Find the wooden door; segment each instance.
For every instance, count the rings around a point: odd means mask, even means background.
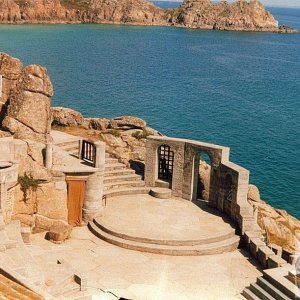
[[[68,176],[66,180],[67,180],[68,190],[68,223],[73,226],[81,226],[83,222],[82,219],[82,211],[85,193],[86,179],[86,177],[74,176]]]

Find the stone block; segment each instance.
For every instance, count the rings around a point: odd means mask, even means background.
[[[258,249],[260,246],[265,246],[265,244],[261,239],[257,238],[251,238],[250,241],[250,248],[249,246],[250,254],[256,259],[257,259],[257,255]]]
[[[31,244],[31,228],[29,227],[21,227],[21,235],[24,243],[27,244]]]
[[[283,266],[287,264],[287,262],[278,256],[274,254],[268,257],[267,265],[269,269],[274,268],[282,267]]]
[[[258,238],[260,237],[260,233],[256,231],[246,231],[243,236],[243,240],[245,245],[245,247],[248,251],[250,248],[250,241],[251,237],[252,239],[254,238]]]
[[[66,221],[60,220],[51,219],[44,216],[38,215],[36,215],[35,218],[35,230],[38,231],[40,230],[45,231],[49,231],[53,226],[57,225],[59,226],[68,225],[68,223]]]
[[[37,190],[36,195],[37,203],[36,205],[37,213],[51,219],[57,219],[67,221],[68,219],[67,196],[67,190],[55,189],[55,184],[51,183],[41,185]]]
[[[258,249],[257,255],[257,259],[264,269],[266,269],[268,266],[267,261],[268,263],[268,257],[274,255],[274,252],[267,246],[259,246]]]
[[[270,244],[269,245],[272,250],[277,256],[282,257],[282,247],[279,246],[275,244],[272,243]]]
[[[51,241],[51,242],[59,244],[64,242],[65,240],[69,238],[73,228],[71,225],[63,224],[54,224],[47,233],[46,235],[46,239]]]

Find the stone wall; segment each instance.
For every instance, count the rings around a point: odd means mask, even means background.
[[[152,136],[147,138],[146,147],[145,180],[147,186],[153,187],[157,184],[159,159],[158,150],[160,146],[165,145],[169,146],[174,153],[174,166],[171,187],[173,196],[177,197],[181,197],[188,200],[195,200],[197,196],[197,183],[199,171],[199,165],[201,154],[207,154],[211,161],[209,198],[208,201],[210,205],[225,213],[238,224],[241,233],[256,225],[253,215],[253,210],[247,201],[247,197],[249,181],[249,171],[229,161],[229,156],[230,148],[191,140],[163,137]]]

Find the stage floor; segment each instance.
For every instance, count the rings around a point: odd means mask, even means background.
[[[94,220],[95,224],[101,229],[100,237],[109,242],[112,241],[107,234],[126,240],[159,245],[182,246],[208,245],[212,246],[216,243],[226,242],[231,243],[233,238],[236,242],[235,230],[228,220],[217,211],[209,207],[205,201],[194,203],[181,199],[158,199],[148,195],[128,195],[109,198],[101,215]],[[114,244],[118,245],[118,241]]]

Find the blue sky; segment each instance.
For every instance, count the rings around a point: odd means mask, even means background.
[[[259,0],[266,6],[272,6],[289,7],[300,7],[300,0]],[[183,1],[177,0],[160,0],[163,1],[172,1],[181,2]],[[233,2],[233,0],[228,0],[228,2]],[[219,2],[218,0],[214,2]]]

